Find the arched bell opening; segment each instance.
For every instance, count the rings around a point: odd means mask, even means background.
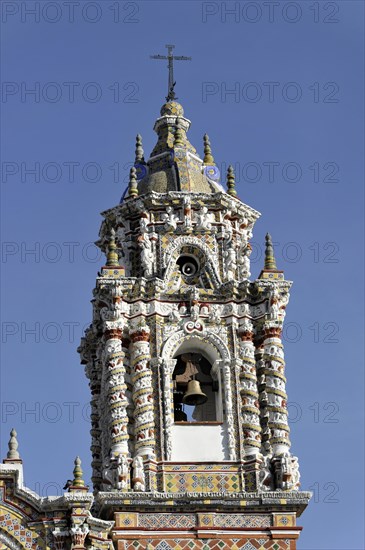
[[[174,422],[216,422],[220,420],[217,413],[218,408],[217,404],[219,389],[219,384],[217,379],[213,377],[212,366],[209,360],[200,353],[188,352],[176,356],[176,365],[173,374],[173,384]]]
[[[169,411],[166,417],[165,434],[166,460],[188,462],[194,461],[205,462],[228,460],[233,459],[232,440],[229,444],[229,433],[233,433],[233,425],[232,412],[227,407],[231,402],[231,390],[230,373],[226,366],[230,358],[229,352],[223,340],[216,333],[208,332],[203,335],[199,334],[188,335],[181,330],[173,333],[165,343],[162,349],[162,356],[165,362],[165,389],[164,398]],[[193,400],[196,393],[204,393],[208,400],[193,406],[184,404],[183,399],[188,392],[188,386],[194,375],[200,387],[200,391],[193,387]],[[192,365],[187,365],[186,355],[193,355]],[[181,412],[186,413],[186,419],[182,417]]]

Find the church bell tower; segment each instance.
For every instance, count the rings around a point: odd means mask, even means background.
[[[259,213],[238,198],[232,166],[222,186],[208,136],[204,135],[201,157],[186,137],[191,123],[174,94],[174,84],[170,82],[167,99],[154,126],[158,141],[146,161],[141,136],[137,134],[134,165],[131,169],[128,189],[117,206],[104,212],[98,245],[106,253],[106,262],[99,272],[93,296],[93,320],[79,348],[91,389],[92,480],[94,491],[94,512],[100,519],[115,521],[111,534],[115,548],[122,550],[167,550],[294,549],[301,529],[296,522],[309,501],[310,493],[300,491],[298,459],[290,453],[285,364],[281,334],[291,283],[276,266],[271,239],[267,234],[264,266],[257,280],[250,280],[250,239]]]

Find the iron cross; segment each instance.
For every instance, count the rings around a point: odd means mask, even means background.
[[[169,44],[165,46],[168,50],[167,56],[159,55],[151,55],[150,57],[151,59],[168,60],[169,77],[168,84],[168,95],[166,96],[166,100],[169,101],[173,100],[177,98],[174,91],[174,87],[176,83],[174,80],[173,71],[173,60],[191,60],[191,57],[181,56],[174,56],[173,53],[174,45]]]

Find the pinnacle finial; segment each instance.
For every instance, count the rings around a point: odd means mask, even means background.
[[[10,460],[20,460],[20,456],[18,450],[17,452],[18,447],[17,434],[16,430],[13,428],[10,433],[10,439],[8,443],[8,448],[7,459]]]
[[[205,133],[203,137],[204,143],[204,157],[203,161],[205,165],[215,165],[214,158],[212,154],[211,146],[209,136]]]
[[[266,244],[265,251],[265,260],[264,269],[272,270],[276,270],[277,269],[272,240],[271,236],[268,232],[265,237]]]
[[[119,259],[118,254],[116,250],[117,249],[115,241],[115,230],[112,228],[110,232],[110,239],[108,245],[107,259],[106,266],[115,267],[119,267]]]
[[[182,129],[180,117],[177,117],[176,122],[176,129],[175,133],[174,146],[183,146],[184,144],[184,140],[183,131]]]
[[[74,478],[72,483],[72,487],[80,487],[84,488],[85,487],[85,483],[83,479],[83,472],[81,466],[81,461],[79,457],[77,456],[74,462],[75,466],[73,472]]]
[[[137,173],[136,169],[133,165],[130,170],[129,187],[129,197],[134,198],[138,196],[137,177]]]
[[[232,165],[228,165],[227,176],[227,193],[232,196],[236,197],[237,196],[237,192],[235,186],[235,176],[234,169]]]
[[[143,147],[142,144],[142,136],[139,134],[137,134],[136,139],[135,158],[135,164],[145,164],[144,153]]]

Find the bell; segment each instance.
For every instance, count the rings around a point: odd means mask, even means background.
[[[208,399],[206,395],[202,392],[199,381],[195,380],[190,380],[188,383],[187,390],[183,397],[183,403],[187,405],[194,406],[200,405],[205,403]]]
[[[177,422],[186,422],[187,420],[187,414],[182,410],[182,406],[181,404],[177,404],[175,407],[174,412],[174,420]]]

